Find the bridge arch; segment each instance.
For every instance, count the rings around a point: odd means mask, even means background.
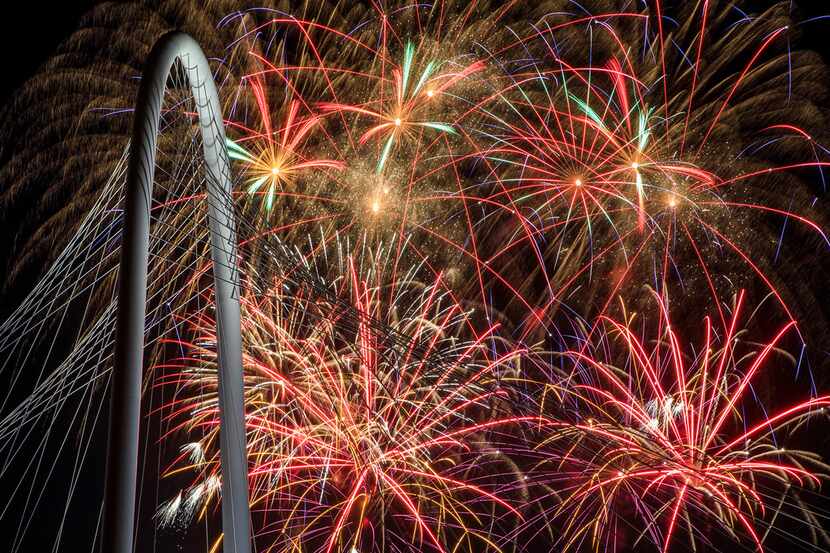
[[[171,32],[160,38],[153,47],[144,70],[136,102],[128,166],[119,276],[118,307],[114,361],[111,383],[111,401],[102,543],[103,553],[132,553],[134,545],[139,437],[150,227],[150,212],[154,178],[159,120],[168,76],[177,59],[184,69],[195,103],[201,128],[205,164],[211,249],[215,288],[219,377],[219,393],[223,545],[225,553],[250,553],[250,515],[248,497],[240,325],[239,283],[234,214],[231,193],[230,169],[220,103],[210,69],[202,50],[194,39],[182,32]]]

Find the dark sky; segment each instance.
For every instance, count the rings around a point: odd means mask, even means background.
[[[92,6],[104,2],[91,0],[66,0],[47,4],[32,1],[14,2],[4,2],[0,19],[0,44],[3,55],[3,76],[0,80],[0,98],[4,101],[17,87],[34,73],[38,67],[49,57],[59,44],[69,36],[76,27],[81,16]]]

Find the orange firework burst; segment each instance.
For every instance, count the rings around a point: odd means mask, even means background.
[[[380,137],[384,143],[376,168],[377,173],[382,173],[396,142],[408,133],[412,133],[417,129],[428,129],[445,133],[457,134],[452,125],[445,122],[425,120],[424,114],[434,102],[449,91],[454,86],[485,66],[477,61],[456,70],[442,72],[439,62],[433,60],[426,62],[420,72],[415,71],[416,46],[409,41],[405,46],[402,63],[391,70],[392,78],[391,91],[381,91],[378,99],[359,105],[328,103],[322,105],[322,110],[330,112],[349,112],[375,119],[378,123],[363,133],[358,141],[363,145],[370,140]]]
[[[274,129],[271,120],[271,108],[268,103],[265,90],[259,78],[250,79],[250,87],[256,99],[263,128],[262,132],[254,132],[238,124],[234,127],[244,129],[248,132],[236,141],[227,139],[230,158],[243,162],[247,185],[247,192],[265,196],[263,204],[267,213],[271,211],[276,197],[303,196],[302,190],[289,189],[303,173],[328,170],[342,170],[345,166],[343,161],[320,158],[309,158],[302,148],[312,130],[320,124],[320,119],[316,116],[300,117],[301,103],[296,100],[289,101],[284,119],[279,128]]]

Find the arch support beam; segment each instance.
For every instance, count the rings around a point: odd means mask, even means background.
[[[208,63],[199,45],[185,33],[173,32],[163,36],[153,47],[145,68],[137,97],[128,167],[119,283],[118,310],[113,372],[111,379],[111,402],[102,544],[103,553],[132,553],[134,547],[141,396],[143,368],[151,201],[153,188],[159,121],[168,75],[178,59],[186,72],[201,126],[206,175],[211,251],[214,272],[219,379],[220,445],[221,450],[223,547],[226,553],[250,553],[250,516],[248,498],[240,326],[239,281],[236,253],[235,221],[231,193],[230,170],[220,103]]]

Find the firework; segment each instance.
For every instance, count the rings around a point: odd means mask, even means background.
[[[538,323],[587,283],[586,301],[597,301],[597,313],[602,313],[615,294],[632,282],[650,281],[659,291],[674,285],[716,298],[733,291],[736,279],[758,282],[777,297],[790,318],[788,300],[792,295],[768,259],[779,254],[760,245],[781,239],[775,227],[789,221],[828,244],[823,225],[816,222],[810,194],[795,193],[782,183],[792,181],[794,169],[813,169],[819,176],[825,164],[810,136],[794,124],[747,124],[745,93],[763,75],[788,69],[775,47],[786,29],[764,19],[748,22],[739,47],[726,50],[720,57],[749,59],[729,66],[735,73],[718,85],[718,94],[699,86],[712,83],[710,72],[727,64],[707,67],[676,63],[682,70],[667,72],[664,49],[662,40],[648,40],[648,20],[636,13],[617,13],[596,25],[596,17],[557,20],[511,45],[530,55],[511,61],[510,52],[496,51],[491,57],[504,68],[504,75],[488,96],[476,103],[477,116],[466,130],[478,148],[471,155],[489,167],[478,201],[488,208],[475,223],[500,230],[480,236],[478,254],[493,272],[510,282],[520,304],[545,304],[526,318]],[[709,2],[683,15],[700,26],[687,24],[672,38],[681,55],[701,57],[704,37],[727,22]],[[792,141],[798,159],[776,164],[764,159],[766,146],[781,140]],[[582,33],[590,37],[584,48],[563,47]],[[536,262],[527,269],[519,269],[514,261],[519,255]],[[631,42],[644,44],[642,55],[633,55]],[[742,122],[739,136],[725,120]],[[761,229],[769,234],[769,240],[758,240]]]
[[[264,194],[264,207],[269,213],[273,206],[275,197],[279,194],[284,194],[302,172],[327,169],[342,170],[345,164],[341,161],[325,159],[306,159],[299,148],[307,136],[319,122],[319,118],[313,117],[298,120],[299,102],[294,101],[289,104],[285,120],[280,128],[273,130],[270,115],[270,110],[261,84],[251,85],[255,92],[265,128],[263,133],[255,133],[246,140],[228,140],[229,154],[231,158],[245,162],[245,170],[247,178],[247,192]],[[257,151],[251,152],[242,144],[247,141],[257,141]]]
[[[563,353],[571,367],[563,378],[543,391],[542,410],[553,414],[549,420],[550,436],[541,440],[533,453],[542,457],[532,472],[547,472],[550,485],[562,495],[553,515],[563,517],[567,548],[577,547],[589,536],[593,549],[616,543],[626,535],[635,543],[647,538],[665,552],[685,536],[692,549],[711,541],[714,525],[739,542],[748,539],[761,552],[770,527],[781,514],[787,501],[797,506],[791,487],[816,486],[828,467],[813,453],[785,447],[787,431],[793,432],[830,406],[830,396],[819,396],[769,414],[753,400],[753,385],[767,366],[786,355],[778,349],[785,336],[793,331],[794,321],[782,326],[769,341],[757,344],[740,328],[744,299],[743,292],[737,298],[726,328],[718,328],[708,317],[702,321],[703,340],[697,347],[684,343],[673,324],[665,301],[657,296],[658,314],[647,322],[657,325],[656,336],[638,334],[635,316],[626,314],[622,322],[603,316],[605,334],[578,349]],[[808,511],[799,513],[805,524],[815,523]]]
[[[392,69],[392,91],[380,96],[390,98],[390,106],[384,106],[381,111],[372,110],[370,105],[323,104],[321,109],[331,112],[351,112],[375,119],[378,123],[360,135],[359,143],[363,144],[373,139],[382,139],[384,144],[376,169],[378,173],[382,172],[396,142],[420,128],[451,134],[457,134],[452,125],[442,122],[418,119],[418,113],[427,110],[429,105],[444,95],[456,84],[482,68],[483,64],[477,62],[452,73],[439,73],[440,68],[435,60],[427,61],[419,75],[414,72],[415,56],[415,46],[411,43],[407,43],[404,49],[403,61],[400,66]]]
[[[446,551],[493,547],[494,537],[479,525],[485,519],[519,515],[517,509],[487,479],[487,458],[494,456],[487,437],[493,430],[505,431],[523,419],[500,413],[507,395],[497,382],[517,353],[490,359],[485,343],[493,329],[471,334],[471,317],[439,285],[423,286],[405,276],[390,285],[385,252],[361,259],[343,258],[331,291],[351,307],[323,306],[297,294],[287,295],[279,279],[263,295],[243,297],[247,418],[252,506],[265,520],[258,536],[272,540],[277,548],[290,545],[307,551],[385,550],[391,546]],[[180,421],[173,427],[201,437],[186,446],[167,473],[187,471],[197,476],[194,484],[163,505],[158,517],[167,524],[200,515],[216,496],[218,453],[214,326],[208,311],[192,317],[194,340],[176,343],[190,352],[164,380],[179,389],[172,410]],[[383,334],[373,327],[378,320],[389,326]]]

